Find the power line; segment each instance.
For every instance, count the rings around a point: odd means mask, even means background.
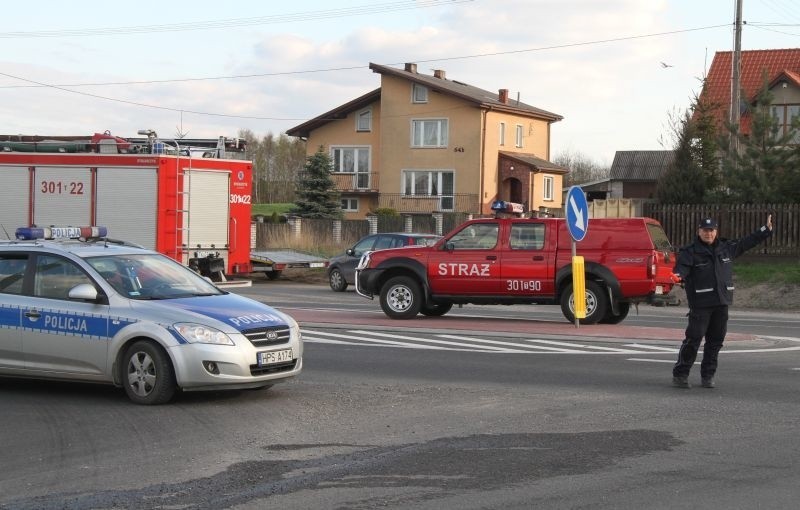
[[[65,84],[39,84],[33,80],[19,79],[33,83],[37,85],[12,85],[0,86],[0,89],[15,88],[46,87],[73,87],[152,84],[235,79],[247,79],[340,71],[365,69],[369,66],[351,66],[349,67],[340,67],[267,73],[205,77],[196,77],[173,79],[149,80],[114,82],[79,83]],[[419,63],[429,63],[525,53],[585,46],[664,36],[690,32],[707,30],[730,26],[730,24],[722,24],[663,32],[573,43],[515,50],[428,59],[407,60]],[[405,62],[396,62],[382,65],[401,65]],[[8,74],[0,73],[8,77],[17,78]]]
[[[519,50],[511,50],[503,52],[495,52],[452,57],[446,57],[434,59],[417,60],[417,63],[424,63],[486,57],[542,51],[616,42],[663,36],[725,27],[729,27],[729,24],[709,26],[647,34],[565,44]],[[247,116],[208,112],[204,112],[149,104],[104,96],[69,89],[62,85],[46,84],[37,81],[0,72],[0,76],[16,79],[42,87],[52,88],[65,92],[108,101],[135,106],[160,110],[208,116],[254,120],[303,121],[308,119],[302,118],[286,118]],[[327,72],[333,69],[317,69],[303,72]],[[289,73],[275,73],[271,75],[296,74],[298,71]],[[386,65],[398,65],[401,63],[385,64]],[[190,81],[185,79],[176,81]],[[356,69],[360,67],[355,67],[350,69]],[[365,68],[368,66],[359,66]]]
[[[171,24],[82,29],[6,32],[0,33],[0,38],[39,38],[62,37],[77,37],[156,33],[217,29],[236,27],[298,22],[329,19],[343,17],[385,13],[472,2],[474,0],[403,0],[374,5],[367,5],[278,15]]]

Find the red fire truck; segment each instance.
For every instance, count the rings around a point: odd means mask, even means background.
[[[241,139],[160,141],[151,130],[140,133],[148,137],[143,139],[127,139],[114,136],[107,132],[88,137],[55,137],[0,135],[0,236],[13,237],[16,228],[22,226],[78,226],[101,225],[107,227],[109,237],[125,240],[162,253],[190,266],[196,266],[204,275],[221,277],[251,272],[251,206],[252,164],[248,161],[223,158],[226,152],[245,150]]]

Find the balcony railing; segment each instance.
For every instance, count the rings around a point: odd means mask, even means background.
[[[476,213],[479,209],[478,194],[464,194],[442,195],[407,195],[396,193],[380,193],[378,197],[378,207],[393,209],[400,213],[416,213],[447,212]]]
[[[367,172],[351,173],[335,172],[330,174],[335,183],[335,189],[340,192],[370,192],[374,193],[378,192],[379,186],[379,176],[378,172]]]

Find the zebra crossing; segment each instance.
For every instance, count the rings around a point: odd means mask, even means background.
[[[668,346],[648,345],[636,343],[604,345],[574,341],[566,341],[535,338],[508,338],[498,339],[465,335],[461,334],[457,335],[440,333],[416,333],[410,334],[363,330],[359,329],[339,330],[323,330],[302,328],[303,342],[359,346],[458,351],[505,354],[644,354],[667,353],[674,354],[678,352],[678,346]]]

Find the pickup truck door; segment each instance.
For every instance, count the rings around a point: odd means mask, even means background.
[[[502,294],[528,296],[533,295],[552,296],[554,292],[553,260],[554,256],[551,249],[556,247],[551,243],[547,243],[547,235],[553,236],[554,232],[547,232],[545,224],[524,220],[511,222],[508,243],[502,252],[500,285]]]
[[[440,249],[431,253],[427,269],[429,283],[433,293],[441,295],[490,295],[499,293],[500,263],[499,239],[500,225],[496,222],[469,223],[443,243]]]

